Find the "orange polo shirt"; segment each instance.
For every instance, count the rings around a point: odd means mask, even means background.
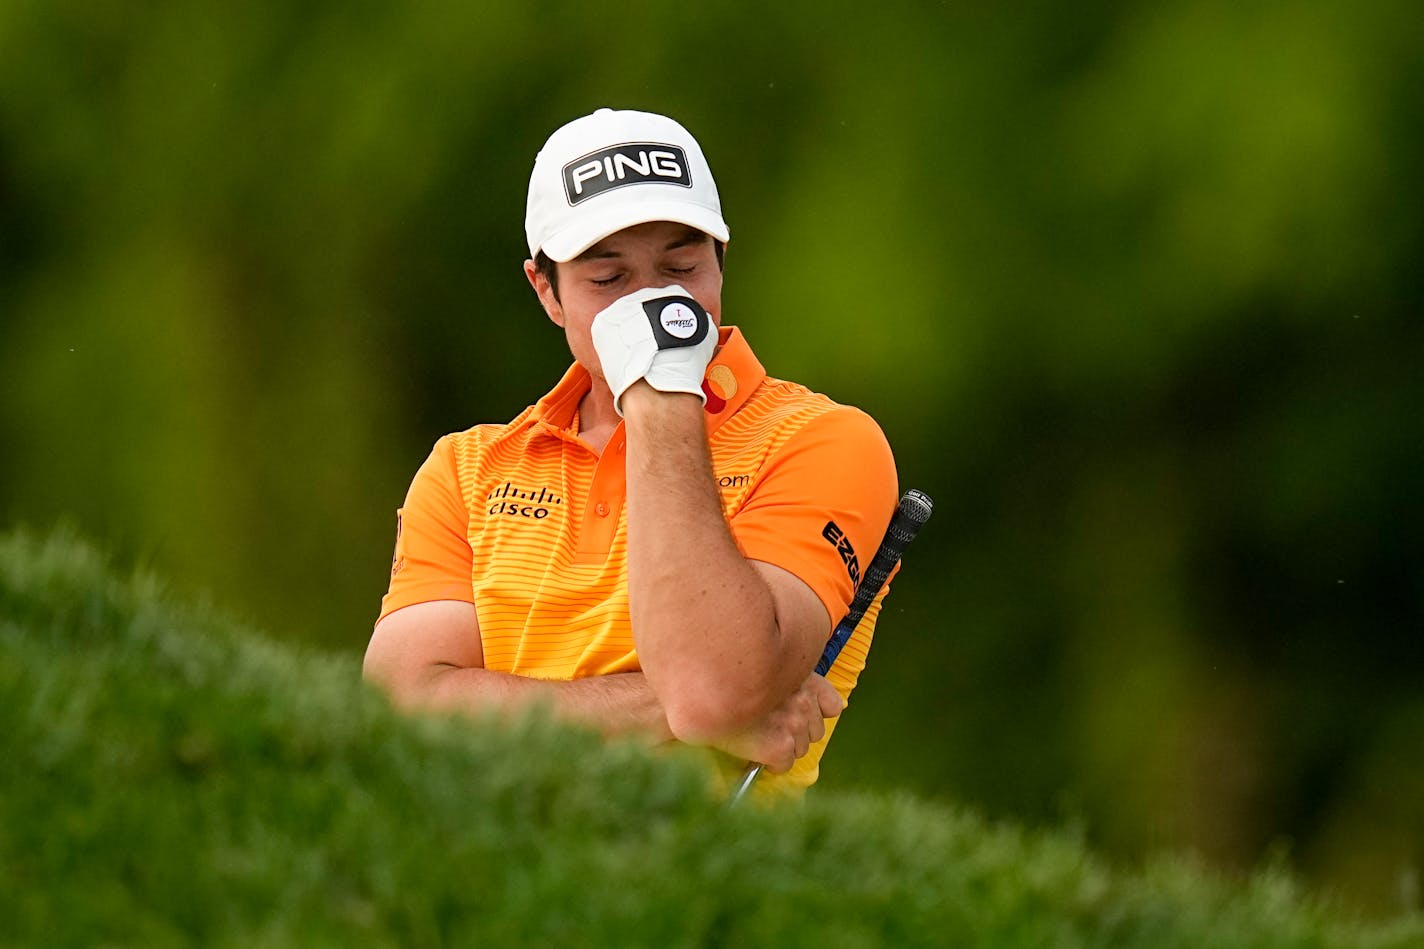
[[[410,605],[439,599],[475,603],[486,669],[560,680],[639,670],[629,611],[623,428],[621,422],[600,456],[578,438],[578,404],[591,385],[587,371],[575,363],[555,389],[508,424],[480,426],[441,438],[416,475],[401,511],[390,588],[382,603],[381,617]],[[769,378],[737,328],[724,327],[704,380],[707,425],[713,468],[730,530],[744,556],[780,566],[803,580],[825,604],[829,630],[847,613],[861,569],[867,568],[898,500],[896,473],[888,443],[872,418],[796,384]],[[826,677],[847,699],[865,665],[883,590]],[[832,720],[824,738],[785,775],[765,775],[759,784],[766,791],[802,789],[815,781]],[[725,761],[724,772],[732,777],[740,763]]]

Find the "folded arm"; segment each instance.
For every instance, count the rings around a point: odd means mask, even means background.
[[[464,601],[443,600],[417,604],[390,613],[377,624],[365,655],[363,675],[385,690],[399,707],[410,709],[477,712],[521,709],[543,702],[559,717],[594,727],[606,734],[641,734],[660,741],[673,737],[659,703],[641,673],[627,673],[563,681],[543,680],[485,669],[475,605]]]

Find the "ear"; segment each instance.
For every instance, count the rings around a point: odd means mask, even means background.
[[[537,270],[533,260],[529,259],[524,262],[524,272],[541,305],[552,322],[562,328],[566,325],[562,308],[547,278]]]

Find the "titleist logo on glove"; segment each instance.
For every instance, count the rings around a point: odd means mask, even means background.
[[[709,313],[684,289],[677,285],[661,288],[645,288],[623,297],[595,315],[590,332],[617,410],[622,415],[621,397],[632,384],[643,378],[658,391],[694,394],[706,402],[701,382],[718,340]]]
[[[668,295],[645,301],[642,304],[659,350],[698,345],[709,331],[710,319],[705,309],[692,298],[685,295]]]

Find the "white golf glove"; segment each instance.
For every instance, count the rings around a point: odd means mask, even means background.
[[[626,295],[595,315],[591,328],[591,337],[613,396],[616,411],[622,416],[621,396],[635,382],[643,378],[658,391],[694,393],[705,403],[702,380],[719,338],[708,312],[679,285],[660,288],[645,288]]]

